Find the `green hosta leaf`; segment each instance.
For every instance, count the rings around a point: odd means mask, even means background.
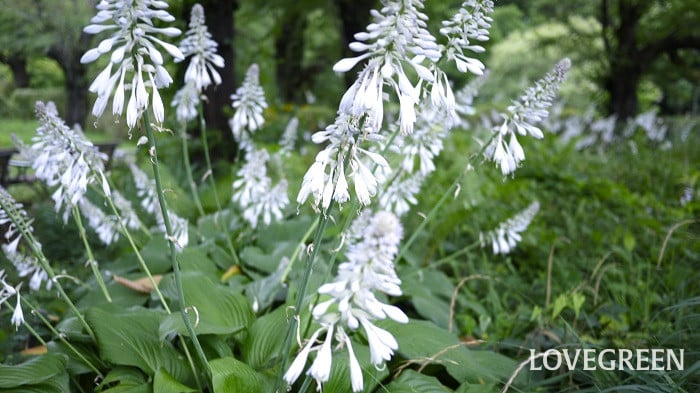
[[[205,274],[215,280],[218,279],[218,268],[214,262],[210,259],[202,249],[191,247],[185,247],[178,257],[178,259],[182,272],[195,271],[201,274]]]
[[[493,384],[477,384],[463,383],[454,393],[499,393],[502,391]]]
[[[254,318],[250,303],[247,298],[230,288],[217,283],[209,277],[196,272],[183,272],[182,279],[186,306],[188,310],[188,316],[195,326],[196,334],[230,334],[238,332],[248,327]],[[177,332],[188,336],[181,313],[174,313],[164,318],[159,331],[161,340],[173,332]],[[163,292],[167,297],[175,298],[176,289],[171,280],[163,288]],[[195,321],[198,314],[199,322]],[[196,312],[192,309],[196,307]]]
[[[400,324],[390,320],[386,320],[378,324],[392,333],[396,338],[399,344],[398,353],[408,359],[443,365],[451,376],[461,383],[467,382],[474,383],[505,381],[510,377],[517,366],[515,361],[505,356],[490,351],[468,350],[456,336],[428,321],[411,320],[406,324]],[[522,370],[518,378],[523,378],[526,373]]]
[[[418,272],[409,269],[404,275],[405,278],[402,286],[403,292],[409,296],[416,310],[421,316],[430,320],[442,327],[446,328],[449,324],[449,305],[454,287],[448,278],[440,271],[423,270]]]
[[[434,377],[424,375],[410,369],[403,372],[398,379],[389,384],[383,392],[394,393],[448,393],[452,391],[444,386]]]
[[[174,378],[163,369],[159,369],[155,375],[153,385],[153,393],[197,393],[197,389],[193,389],[181,383]]]
[[[293,253],[298,244],[297,242],[281,242],[273,246],[271,254],[258,247],[245,247],[242,251],[240,257],[245,264],[263,272],[272,273],[277,269],[283,257],[290,257]]]
[[[68,375],[66,369],[67,359],[65,356],[57,354],[47,354],[31,358],[22,364],[16,365],[6,365],[0,364],[0,388],[4,392],[44,392],[49,393],[53,392],[60,393],[68,391]]]
[[[105,377],[96,391],[104,393],[106,392],[113,393],[127,393],[148,392],[148,386],[144,374],[136,368],[117,366],[110,371]],[[105,390],[101,390],[106,386],[112,386]],[[147,390],[143,390],[145,386]]]
[[[118,310],[110,312],[99,309],[90,309],[86,314],[86,318],[96,335],[100,354],[103,359],[114,364],[138,367],[148,375],[152,376],[162,367],[182,382],[191,380],[191,374],[184,358],[169,342],[160,340],[158,334],[159,325],[166,314],[158,311],[145,309]]]
[[[249,330],[248,335],[242,349],[243,355],[243,360],[253,368],[259,370],[271,367],[279,355],[285,336],[283,332],[288,322],[285,307],[283,306],[270,313],[257,319],[252,325]]]
[[[209,363],[212,374],[212,381],[214,393],[237,393],[241,392],[252,393],[267,393],[274,389],[274,381],[268,377],[256,371],[248,365],[231,357],[214,360]]]

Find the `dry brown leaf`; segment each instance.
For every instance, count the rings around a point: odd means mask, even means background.
[[[153,288],[151,281],[148,277],[145,277],[135,280],[126,279],[126,278],[114,275],[113,278],[116,282],[128,288],[138,292],[149,294],[152,292]],[[162,278],[162,275],[153,275],[153,280],[157,286]]]
[[[22,355],[42,355],[47,353],[47,347],[43,345],[39,345],[41,346],[37,346],[25,349],[21,351]]]

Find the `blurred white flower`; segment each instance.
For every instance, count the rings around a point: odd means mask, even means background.
[[[179,29],[172,27],[156,27],[152,20],[171,22],[175,19],[165,10],[169,3],[159,0],[102,0],[96,5],[98,12],[91,20],[91,24],[84,28],[85,33],[96,34],[106,31],[114,31],[110,37],[101,41],[97,47],[89,50],[79,60],[84,64],[93,62],[105,53],[111,53],[109,63],[90,85],[89,90],[98,96],[93,108],[93,114],[98,117],[102,115],[110,98],[113,94],[112,113],[121,115],[124,108],[126,89],[130,89],[131,93],[127,104],[126,115],[128,128],[133,129],[144,110],[148,110],[149,98],[147,87],[151,87],[152,97],[152,109],[157,122],[162,123],[164,119],[164,107],[158,89],[169,86],[172,80],[164,65],[163,57],[156,45],[163,49],[176,59],[185,58],[179,48],[156,37],[159,33],[168,37],[175,37],[181,33]],[[116,65],[117,71],[111,73]]]
[[[379,200],[379,206],[384,210],[390,211],[399,216],[401,216],[410,210],[410,206],[417,204],[416,196],[419,192],[425,178],[426,177],[419,172],[415,173],[410,173],[406,175],[400,176],[392,181],[380,195]]]
[[[398,307],[382,303],[375,295],[375,291],[394,296],[401,295],[400,280],[397,276],[393,264],[403,233],[403,229],[397,217],[391,213],[382,211],[372,215],[366,212],[359,217],[360,224],[351,226],[347,239],[349,244],[346,253],[347,262],[340,264],[335,281],[321,286],[318,290],[323,300],[312,309],[312,316],[321,325],[313,334],[311,339],[297,356],[285,375],[285,380],[291,385],[301,373],[310,351],[317,351],[317,356],[307,373],[316,379],[319,386],[328,380],[332,364],[332,340],[338,341],[339,347],[347,345],[350,361],[350,374],[352,390],[357,393],[363,389],[363,380],[359,363],[353,351],[349,335],[345,329],[356,331],[361,327],[364,331],[369,343],[371,363],[378,367],[390,359],[399,345],[391,333],[376,326],[372,321],[389,318],[401,323],[408,323],[408,318]],[[312,346],[318,336],[325,331],[326,336],[321,346]],[[360,227],[364,227],[364,233],[360,235]]]
[[[292,152],[294,149],[295,144],[298,137],[298,130],[299,122],[298,118],[294,115],[289,121],[282,135],[280,142],[280,151],[283,155]]]
[[[20,243],[23,236],[16,222],[29,233],[33,233],[33,228],[21,203],[16,202],[6,189],[0,187],[0,227],[6,228],[3,237],[6,243],[2,244],[1,249],[9,261],[13,264],[17,271],[18,276],[22,278],[31,276],[29,284],[31,290],[39,290],[43,283],[46,282],[46,289],[50,289],[52,285],[45,270],[40,265],[36,257],[27,255],[21,250]],[[41,249],[41,245],[36,239],[32,239],[36,248]]]
[[[440,30],[440,33],[447,37],[448,41],[446,45],[446,53],[448,60],[454,60],[459,71],[464,72],[469,71],[477,75],[481,75],[484,71],[485,67],[482,62],[477,59],[464,55],[464,49],[477,53],[481,53],[486,50],[480,45],[475,45],[472,41],[479,41],[481,42],[489,40],[489,30],[491,26],[492,19],[490,15],[493,13],[494,5],[493,1],[489,0],[468,0],[463,2],[458,12],[449,20],[441,22],[443,26]]]
[[[518,242],[522,240],[520,233],[526,230],[532,220],[539,210],[540,206],[539,202],[535,201],[522,211],[513,217],[499,224],[497,228],[489,232],[480,234],[480,241],[482,248],[490,243],[492,247],[494,254],[507,254],[514,249]]]
[[[83,198],[78,204],[80,210],[83,216],[87,219],[88,225],[94,229],[100,240],[103,244],[108,245],[115,243],[120,238],[120,227],[116,216],[106,214],[102,209],[95,205],[86,198]]]
[[[222,80],[215,67],[224,68],[224,59],[216,53],[218,45],[212,38],[205,23],[204,8],[199,4],[194,4],[191,10],[191,16],[189,24],[189,30],[186,32],[185,37],[180,44],[180,49],[185,57],[191,57],[185,73],[185,83],[193,83],[199,93],[212,84],[217,85],[221,84]],[[183,60],[176,59],[176,63]]]
[[[131,172],[137,192],[137,196],[141,199],[141,206],[147,212],[155,216],[157,226],[159,231],[166,233],[165,223],[157,196],[155,186],[155,181],[151,179],[130,159],[126,160]],[[179,217],[173,211],[168,211],[168,217],[172,227],[173,237],[167,240],[174,242],[179,252],[188,245],[189,237],[189,223],[187,219]]]
[[[503,175],[507,175],[515,171],[520,162],[525,159],[524,152],[517,138],[516,133],[522,135],[530,135],[538,139],[543,138],[542,130],[534,125],[545,119],[548,115],[548,109],[552,104],[560,85],[565,79],[571,64],[570,59],[566,58],[556,64],[553,70],[536,82],[534,86],[527,88],[524,94],[508,108],[508,114],[503,116],[504,120],[501,125],[494,129],[495,134],[484,152],[485,157],[495,162],[500,168]]]
[[[194,119],[198,116],[197,107],[200,102],[200,94],[193,82],[186,82],[176,93],[172,101],[171,106],[176,108],[176,117],[179,122],[186,122]]]
[[[232,201],[238,203],[243,210],[243,216],[255,229],[261,217],[265,225],[269,225],[273,218],[279,221],[283,216],[282,210],[290,203],[287,194],[287,179],[281,179],[278,184],[272,187],[272,181],[267,175],[266,164],[270,157],[266,150],[260,149],[246,151],[246,162],[237,173],[237,178],[232,184],[233,191]]]
[[[97,180],[96,175],[103,177],[104,165],[107,156],[99,151],[84,135],[79,129],[69,129],[59,117],[54,104],[50,102],[47,104],[36,102],[36,114],[40,124],[35,136],[32,138],[31,155],[32,166],[38,179],[44,182],[50,187],[57,187],[52,196],[55,203],[55,208],[58,213],[65,205],[63,218],[65,222],[71,209],[81,200],[86,192],[89,184]]]
[[[235,112],[229,123],[236,141],[244,147],[251,142],[249,140],[250,135],[245,133],[246,129],[251,134],[261,127],[264,122],[263,113],[264,109],[268,106],[265,99],[264,91],[259,81],[259,68],[257,64],[252,64],[247,71],[242,86],[237,89],[235,94],[231,95],[232,102],[232,106]]]

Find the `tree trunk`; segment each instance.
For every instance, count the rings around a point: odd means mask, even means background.
[[[281,28],[275,41],[276,57],[276,78],[279,94],[284,102],[302,103],[304,98],[304,90],[309,88],[310,83],[308,83],[309,76],[303,66],[304,40],[304,31],[307,25],[306,12],[305,8],[291,4],[286,7],[283,17],[279,24]]]
[[[207,123],[207,133],[211,138],[209,145],[212,151],[211,153],[214,158],[229,159],[235,159],[237,148],[228,123],[228,118],[225,111],[231,104],[230,96],[235,92],[235,55],[233,46],[235,35],[234,25],[235,21],[234,14],[239,5],[238,0],[204,0],[200,2],[205,9],[206,23],[213,39],[218,43],[218,54],[224,58],[225,65],[223,69],[218,70],[222,78],[222,83],[218,86],[211,86],[205,91],[208,101],[204,107],[204,112]]]
[[[640,61],[641,54],[638,47],[637,36],[637,27],[640,21],[641,11],[630,2],[620,0],[618,6],[619,24],[614,32],[616,44],[613,52],[609,53],[610,69],[608,84],[608,90],[610,97],[609,111],[621,120],[636,116],[638,109],[637,91],[645,65]]]
[[[351,42],[355,41],[354,35],[365,30],[370,21],[370,10],[374,8],[377,3],[377,0],[338,0],[338,11],[341,22],[341,36],[344,48],[343,57],[353,57],[357,55],[356,53],[351,51],[348,46]],[[356,79],[356,72],[350,71],[345,74],[345,81],[348,88]]]
[[[6,60],[2,61],[9,66],[11,70],[13,75],[13,79],[15,88],[25,88],[29,87],[30,79],[27,68],[27,59],[23,57],[17,56],[13,56],[2,60]]]
[[[82,127],[84,127],[87,115],[88,101],[88,90],[87,69],[86,65],[80,63],[80,56],[74,55],[77,53],[83,53],[89,48],[90,36],[85,33],[81,33],[78,43],[75,47],[64,45],[60,42],[49,48],[47,55],[58,63],[64,73],[64,86],[66,94],[66,111],[64,118],[67,125],[71,126],[78,124]]]

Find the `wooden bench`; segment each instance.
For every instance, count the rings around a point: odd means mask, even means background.
[[[35,176],[28,171],[31,167],[31,162],[20,158],[13,158],[13,156],[18,155],[19,151],[14,148],[4,148],[0,150],[0,185],[6,187],[13,184],[32,183],[36,180]],[[119,143],[115,142],[108,142],[106,143],[96,143],[95,145],[99,150],[107,155],[107,159],[105,163],[105,169],[109,169],[111,165],[113,155]]]

